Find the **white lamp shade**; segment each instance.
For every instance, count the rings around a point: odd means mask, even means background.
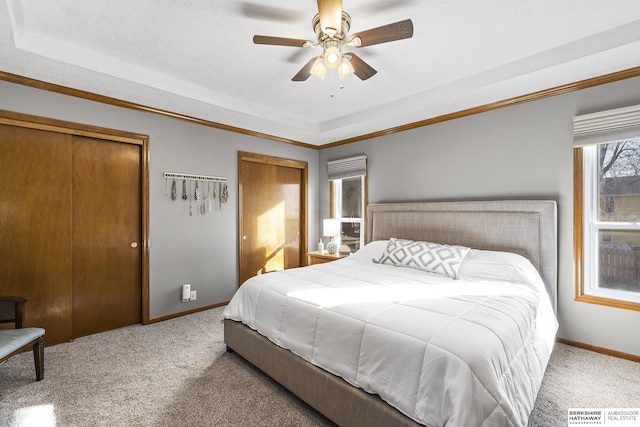
[[[340,67],[338,69],[338,73],[340,78],[342,79],[348,76],[353,73],[354,73],[354,69],[352,65],[348,59],[344,57],[343,57],[341,61]]]
[[[335,46],[330,46],[325,49],[323,55],[323,59],[325,67],[329,69],[335,69],[339,67],[341,62],[341,58],[342,56],[339,48]]]
[[[335,237],[340,235],[340,221],[333,219],[323,219],[323,235],[327,237]]]
[[[311,69],[310,74],[322,80],[324,79],[327,73],[327,69],[324,65],[324,61],[323,61],[322,57],[318,57],[314,62]]]

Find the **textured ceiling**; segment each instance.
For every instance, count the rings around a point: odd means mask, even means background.
[[[316,1],[142,0],[6,0],[0,3],[0,70],[248,130],[315,145],[326,144],[617,71],[640,66],[640,0],[490,0],[486,1],[414,0],[343,0],[343,7],[352,17],[351,33],[410,18],[414,21],[414,38],[357,49],[357,54],[379,72],[366,82],[351,76],[341,82],[330,75],[323,81],[311,77],[305,82],[291,82],[291,77],[320,50],[252,44],[252,35],[257,34],[316,40],[310,21],[317,11]]]

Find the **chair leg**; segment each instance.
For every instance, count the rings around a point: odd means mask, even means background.
[[[39,381],[44,378],[44,336],[40,336],[34,344],[33,349],[34,361],[36,373],[36,380]]]

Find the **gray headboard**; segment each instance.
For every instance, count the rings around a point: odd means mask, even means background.
[[[508,201],[476,201],[372,204],[367,207],[367,242],[388,239],[392,237],[461,245],[477,249],[504,251],[517,253],[529,259],[538,270],[545,284],[555,311],[557,307],[557,210],[555,201],[543,200],[510,200]]]

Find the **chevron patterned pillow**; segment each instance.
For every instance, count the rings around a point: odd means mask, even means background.
[[[458,271],[464,258],[470,250],[470,248],[459,246],[453,246],[429,242],[390,238],[386,248],[382,255],[379,259],[372,259],[376,263],[394,265],[414,268],[451,277],[458,280]]]

